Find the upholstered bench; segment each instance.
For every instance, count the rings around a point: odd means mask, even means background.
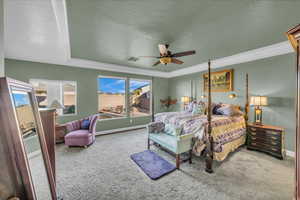
[[[148,132],[148,149],[150,149],[150,141],[154,141],[153,142],[158,144],[169,151],[175,154],[176,156],[176,168],[179,169],[180,167],[180,154],[185,152],[189,152],[190,155],[189,162],[192,163],[192,139],[194,135],[195,134],[187,134],[181,135],[181,128],[173,128],[168,125],[166,125],[162,122],[153,122],[147,125]]]

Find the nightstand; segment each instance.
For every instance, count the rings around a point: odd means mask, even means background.
[[[274,126],[266,125],[258,125],[250,123],[247,126],[247,149],[251,150],[255,150],[267,153],[275,157],[280,159],[284,159],[285,157],[284,139],[285,133],[283,128]]]
[[[64,141],[64,136],[66,135],[67,131],[67,126],[64,124],[56,124],[55,129],[55,139],[56,143],[63,143]]]

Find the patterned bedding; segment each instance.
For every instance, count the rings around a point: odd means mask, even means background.
[[[234,151],[237,148],[245,143],[246,128],[245,121],[243,116],[238,116],[230,117],[222,115],[212,115],[212,134],[214,141],[214,159],[220,161],[224,160],[230,152]],[[155,115],[155,122],[164,122],[165,124],[169,124],[175,127],[182,127],[181,135],[187,134],[194,133],[194,143],[193,150],[194,154],[200,156],[205,147],[208,140],[207,129],[208,123],[206,115],[194,115],[188,112],[168,112],[164,113],[159,113]]]

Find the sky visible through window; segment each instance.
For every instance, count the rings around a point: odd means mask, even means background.
[[[27,94],[17,93],[13,93],[13,97],[15,102],[16,107],[18,107],[24,105],[29,105],[29,99]]]
[[[106,78],[100,77],[102,78],[98,78],[98,91],[104,93],[118,93],[125,94],[125,81],[124,79],[112,78]],[[132,91],[143,86],[148,85],[151,83],[148,81],[134,80],[130,80],[130,91]]]

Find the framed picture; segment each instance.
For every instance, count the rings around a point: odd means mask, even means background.
[[[215,72],[211,72],[211,91],[214,92],[226,92],[233,91],[233,69],[229,69],[231,70],[224,70]],[[208,90],[208,73],[207,73],[203,75],[204,85],[204,91],[207,92]]]

